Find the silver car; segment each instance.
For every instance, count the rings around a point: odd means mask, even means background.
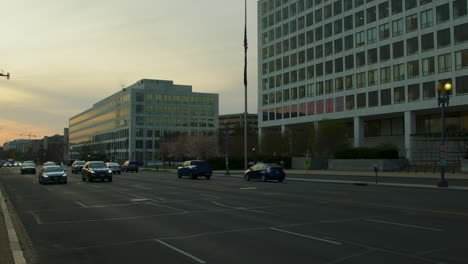
[[[107,162],[106,164],[107,168],[111,170],[113,174],[117,174],[115,173],[121,174],[122,170],[121,166],[117,163],[113,162]]]
[[[67,184],[67,175],[63,168],[55,165],[56,166],[46,166],[42,168],[39,174],[39,179],[38,179],[40,184],[50,183],[54,182]]]

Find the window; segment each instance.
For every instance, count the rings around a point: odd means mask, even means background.
[[[290,66],[289,63],[289,56],[285,56],[284,58],[283,56],[283,68],[288,68]]]
[[[301,99],[306,97],[306,95],[305,86],[300,86],[299,89],[299,98]]]
[[[366,23],[368,24],[373,22],[376,21],[376,15],[377,17],[376,10],[376,6],[375,6],[368,8],[366,11]]]
[[[345,50],[348,50],[354,48],[354,39],[352,34],[345,37]]]
[[[468,1],[466,0],[457,0],[453,1],[453,14],[454,18],[457,18],[462,17],[467,15],[468,11]]]
[[[353,95],[348,95],[350,96],[346,96],[346,110],[353,110],[355,107],[355,96]]]
[[[391,82],[391,67],[385,67],[380,69],[380,80],[381,84],[383,84]]]
[[[280,74],[276,76],[276,87],[281,87],[282,85],[282,74]]]
[[[315,47],[315,54],[317,59],[320,58],[324,57],[323,56],[323,45],[319,45]]]
[[[366,58],[365,51],[357,53],[356,54],[356,66],[357,68],[360,67],[364,66],[366,63]]]
[[[297,37],[295,36],[291,38],[290,39],[290,50],[293,50],[297,48]]]
[[[361,94],[357,94],[357,108],[365,108],[366,106],[366,93],[359,93]]]
[[[373,86],[378,84],[378,70],[372,70],[368,72],[368,86]]]
[[[306,50],[307,62],[312,61],[314,58],[314,48],[310,48]]]
[[[309,12],[311,13],[306,14],[306,26],[309,27],[313,25],[313,12]]]
[[[435,83],[434,81],[430,81],[432,82],[427,82],[423,83],[423,99],[426,100],[435,98],[435,90],[436,92]]]
[[[379,38],[380,40],[384,40],[390,37],[390,27],[389,23],[386,23],[379,26]]]
[[[323,36],[323,28],[321,27],[319,27],[315,29],[315,41],[317,41],[322,40]]]
[[[289,76],[289,72],[287,72],[283,74],[283,83],[284,85],[288,85],[289,83],[289,79],[290,81]]]
[[[392,44],[393,48],[393,57],[394,59],[399,58],[404,56],[404,43],[403,41],[399,41]]]
[[[433,16],[432,9],[431,9],[421,12],[421,28],[424,28],[429,27],[433,25]]]
[[[303,50],[299,52],[298,55],[298,63],[301,64],[305,63],[305,51]]]
[[[450,28],[446,28],[448,29],[445,29],[437,31],[437,40],[438,48],[444,47],[450,45],[451,43],[451,41]]]
[[[298,97],[298,92],[297,87],[293,87],[295,88],[291,88],[291,100],[296,100]]]
[[[407,16],[406,19],[406,29],[407,33],[410,32],[414,31],[418,29],[418,15],[416,14],[412,14],[414,15]]]
[[[368,44],[375,43],[377,40],[377,28],[375,27],[373,28],[371,28],[367,30],[367,42]]]
[[[332,28],[333,24],[331,23],[329,23],[325,25],[324,28],[324,37],[327,38],[332,36],[333,34],[333,26]]]
[[[323,76],[323,63],[320,63],[316,65],[316,75],[317,77],[322,76]]]
[[[377,63],[378,59],[377,50],[377,48],[373,48],[375,49],[369,49],[367,52],[367,56],[369,66],[371,64]]]
[[[419,84],[408,85],[408,101],[418,101],[420,98],[420,93]]]
[[[403,86],[399,87],[395,87],[394,90],[394,102],[395,104],[404,103],[406,101],[405,96],[405,87]]]
[[[317,82],[316,87],[316,94],[319,95],[323,95],[324,91],[323,84],[323,82]]]
[[[313,84],[307,84],[307,96],[309,97],[313,97],[315,94],[315,85]]]
[[[407,55],[411,55],[417,53],[418,53],[419,49],[418,38],[417,36],[409,39],[407,39],[406,47],[407,45]]]
[[[447,54],[438,56],[438,72],[441,73],[447,72],[451,71],[451,54],[449,53]]]
[[[334,40],[334,50],[335,54],[341,52],[343,49],[343,39],[341,38]]]
[[[325,94],[328,94],[333,93],[333,80],[326,80],[325,83]]]
[[[353,0],[343,0],[344,2],[344,10],[345,12],[351,10],[353,7]]]
[[[448,21],[450,18],[449,9],[449,5],[448,3],[436,7],[436,19],[438,24]]]
[[[340,77],[335,79],[335,90],[336,92],[340,92],[344,90],[344,84],[343,77]]]
[[[344,18],[344,27],[345,31],[347,31],[353,29],[354,24],[353,23],[353,15],[349,15]]]
[[[342,19],[339,19],[333,22],[334,24],[334,33],[335,35],[341,33],[342,31],[343,26],[342,23]]]
[[[290,82],[292,83],[296,83],[297,81],[297,70],[293,70],[295,71],[291,71],[290,76]]]
[[[349,76],[345,76],[345,88],[346,90],[350,90],[354,88],[354,80],[353,75],[347,75]]]
[[[368,93],[368,106],[370,107],[374,107],[378,106],[378,91],[373,91]]]
[[[456,70],[459,70],[468,68],[468,49],[464,49],[466,50],[459,51],[455,53],[455,66]]]
[[[381,46],[379,49],[380,57],[380,61],[382,62],[390,59],[390,45],[384,45],[386,46]]]
[[[319,9],[315,11],[315,23],[318,23],[322,21],[322,9]]]
[[[309,44],[313,43],[314,39],[314,32],[313,30],[309,30],[308,32],[307,30],[306,36],[306,40],[307,44]]]
[[[351,55],[347,55],[345,58],[345,68],[346,70],[354,68],[354,56],[352,53]]]
[[[325,64],[325,74],[332,74],[333,72],[333,60],[329,60],[331,61],[327,61]]]
[[[392,36],[394,37],[403,34],[403,19],[397,19],[399,20],[392,21]]]
[[[390,2],[386,1],[385,2],[378,5],[379,20],[385,18],[389,16],[389,3]]]
[[[419,62],[417,59],[416,61],[412,61],[407,63],[408,79],[419,77]]]
[[[289,89],[285,89],[284,91],[283,89],[283,101],[285,102],[289,101],[290,97],[290,91]]]
[[[422,59],[422,75],[425,76],[431,75],[435,73],[435,62],[434,57],[430,57],[428,58]]]
[[[355,8],[356,8],[364,4],[364,0],[355,0]]]
[[[342,0],[339,0],[335,2],[334,1],[333,6],[334,14],[335,16],[341,14],[342,12]]]
[[[356,76],[356,84],[357,88],[362,88],[366,87],[366,72],[361,72],[363,73],[357,73]]]
[[[299,34],[298,37],[298,47],[303,47],[305,44],[305,33],[301,33],[303,34]]]
[[[386,105],[390,105],[391,103],[391,90],[390,88],[388,89],[381,90],[380,94],[380,98],[381,104],[382,106]]]
[[[283,42],[283,51],[285,52],[289,51],[289,39],[285,40]]]
[[[335,59],[334,63],[335,67],[335,73],[338,73],[343,71],[343,58],[339,58]]]
[[[355,26],[356,28],[364,25],[364,11],[360,11],[360,12],[355,13]]]
[[[331,18],[332,16],[332,5],[330,4],[324,7],[324,13],[323,11],[324,18],[325,20]]]
[[[393,65],[393,71],[394,81],[400,81],[405,79],[405,65],[403,64]]]
[[[307,70],[307,78],[308,80],[313,79],[314,75],[314,66],[312,65],[310,66],[308,66],[306,72]]]
[[[422,52],[434,49],[434,36],[433,32],[432,32],[425,34],[421,36],[421,48]]]
[[[468,76],[459,76],[461,77],[456,77],[456,85],[455,87],[457,95],[461,95],[468,94]],[[468,127],[468,122],[464,122],[465,127]],[[468,114],[466,114],[465,116],[467,120],[468,118]]]
[[[417,5],[417,0],[405,0],[405,10],[409,10],[416,7]]]
[[[465,24],[458,25],[454,27],[454,40],[455,44],[463,43],[464,42],[468,41],[468,23],[463,23]]]
[[[290,33],[293,33],[297,31],[297,22],[294,18],[294,20],[290,21]]]
[[[276,101],[277,103],[281,103],[282,101],[282,92],[280,91],[278,92],[276,92]]]
[[[361,46],[365,45],[365,32],[363,31],[356,33],[356,48]]]
[[[391,0],[391,3],[392,15],[394,15],[402,12],[403,7],[402,2],[402,0]]]

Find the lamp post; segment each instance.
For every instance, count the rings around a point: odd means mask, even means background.
[[[225,150],[225,162],[226,170],[225,175],[230,175],[229,168],[229,159],[228,155],[229,151],[229,132],[230,128],[228,120],[225,120],[224,123],[225,127],[224,131],[225,135],[225,145],[226,143]]]
[[[445,108],[449,106],[449,92],[452,88],[451,82],[447,82],[444,86],[440,82],[437,86],[438,97],[437,99],[438,105],[441,109],[441,123],[442,129],[441,133],[440,156],[441,176],[439,181],[437,184],[438,187],[448,187],[448,183],[445,177],[445,173],[447,154],[445,142],[446,125],[445,116]]]

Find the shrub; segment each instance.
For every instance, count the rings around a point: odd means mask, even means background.
[[[375,148],[351,148],[339,151],[335,154],[335,158],[340,159],[399,159],[399,154],[397,148],[381,148],[377,147]]]

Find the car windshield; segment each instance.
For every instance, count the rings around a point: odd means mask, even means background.
[[[119,164],[115,163],[106,163],[107,166],[121,166]]]
[[[34,165],[32,164],[23,164],[23,167],[34,167]]]
[[[193,161],[192,160],[191,165],[204,165],[207,164],[203,161]]]
[[[106,168],[106,165],[103,163],[91,163],[87,166],[90,168],[95,169],[102,168]]]
[[[63,169],[61,167],[55,166],[51,166],[49,167],[45,167],[44,170],[45,173],[56,172],[63,172]]]
[[[274,163],[270,163],[266,164],[268,168],[269,166],[270,168],[273,167],[281,167],[279,168],[283,167],[279,165]]]
[[[86,163],[83,161],[78,161],[80,162],[75,162],[75,165],[83,165]]]

